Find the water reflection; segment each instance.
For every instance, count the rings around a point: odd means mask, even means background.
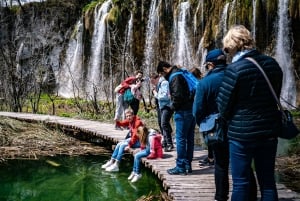
[[[102,170],[101,166],[107,158],[96,156],[85,156],[83,157],[60,157],[35,161],[27,160],[11,160],[4,163],[0,164],[0,200],[13,201],[21,200],[24,201],[97,201],[114,200],[131,201],[135,200],[143,195],[147,195],[151,192],[157,194],[162,190],[160,183],[150,172],[144,169],[142,172],[143,176],[141,180],[134,184],[129,183],[127,178],[131,171],[132,165],[132,161],[126,160],[121,163],[120,172],[116,173],[109,173]]]

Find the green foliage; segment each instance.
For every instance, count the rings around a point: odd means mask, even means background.
[[[84,13],[89,11],[95,8],[97,5],[98,4],[100,3],[101,5],[104,1],[105,3],[105,0],[97,0],[93,1],[85,6],[84,6],[82,10],[83,12]]]

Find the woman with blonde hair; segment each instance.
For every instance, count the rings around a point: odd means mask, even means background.
[[[258,52],[255,48],[255,42],[249,30],[240,24],[231,28],[225,36],[223,40],[224,51],[232,58],[232,63],[227,66],[217,98],[218,109],[223,118],[227,119],[228,125],[228,133],[230,161],[233,182],[232,201],[248,201],[251,194],[250,190],[251,182],[251,166],[253,160],[260,189],[262,201],[278,201],[278,196],[274,177],[275,161],[278,140],[277,138],[282,126],[280,113],[275,100],[265,79],[262,73],[259,69],[250,59],[254,59],[261,67],[268,77],[278,97],[280,96],[283,73],[278,63],[271,57]]]

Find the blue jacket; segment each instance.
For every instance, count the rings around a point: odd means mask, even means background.
[[[161,109],[167,106],[168,107],[170,107],[171,103],[170,95],[169,84],[169,83],[164,77],[160,77],[158,84],[158,92],[155,97],[158,101],[159,109]]]
[[[245,59],[245,57],[251,57],[259,63],[267,75],[278,97],[279,97],[281,90],[283,73],[278,63],[271,57],[261,54],[257,51],[253,50],[240,57],[237,61],[227,66],[217,99],[218,108],[221,114],[228,122],[228,138],[239,141],[253,141],[261,139],[266,139],[276,137],[281,130],[281,115],[277,108],[276,102],[270,91],[268,84],[260,71],[253,63]]]
[[[193,114],[196,120],[197,125],[199,126],[201,122],[204,118],[210,114],[214,113],[218,113],[218,107],[217,109],[216,99],[219,89],[221,85],[222,79],[224,75],[224,72],[226,65],[217,65],[215,68],[208,72],[206,76],[198,82],[196,90],[193,107]]]

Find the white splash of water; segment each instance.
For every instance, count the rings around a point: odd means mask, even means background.
[[[66,53],[66,58],[64,62],[60,72],[59,71],[58,88],[58,94],[63,97],[68,98],[76,97],[81,95],[82,84],[83,76],[82,78],[83,72],[83,66],[82,62],[83,52],[83,43],[82,39],[83,35],[83,25],[82,20],[79,20],[76,25],[74,33],[75,33],[74,37],[70,40]]]
[[[296,93],[295,78],[293,72],[294,68],[292,62],[291,56],[291,52],[290,29],[290,22],[288,16],[288,6],[289,0],[279,0],[278,15],[278,28],[276,50],[275,57],[281,67],[283,71],[283,84],[281,92],[282,101],[282,105],[287,108],[291,108],[296,105]]]

